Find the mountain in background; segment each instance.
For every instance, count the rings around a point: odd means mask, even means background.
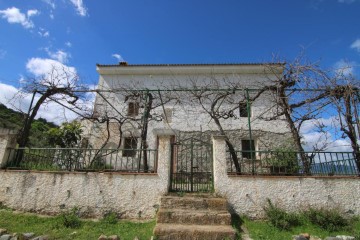
[[[28,147],[48,147],[49,145],[47,135],[47,131],[51,128],[57,128],[57,125],[42,118],[34,120],[32,124],[31,131],[28,144],[27,143]],[[26,116],[25,114],[16,111],[11,109],[0,103],[0,128],[4,128],[13,130],[19,132],[23,126]]]

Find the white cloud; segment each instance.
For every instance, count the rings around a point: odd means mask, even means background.
[[[72,43],[68,41],[64,43],[66,44],[65,45],[68,47],[72,47]]]
[[[60,87],[65,84],[68,85],[69,79],[77,78],[77,72],[74,67],[68,66],[56,60],[44,58],[32,58],[27,61],[26,67],[27,71],[42,81],[46,81],[45,86],[49,81],[53,85]],[[11,108],[25,112],[28,110],[32,96],[32,94],[21,94],[21,98],[18,92],[21,92],[21,88],[17,88],[11,85],[0,83],[0,102]],[[53,101],[50,101],[43,105],[42,105],[36,117],[37,118],[41,117],[53,122],[60,124],[65,121],[70,121],[80,116],[79,115],[68,109]],[[94,93],[85,94],[86,99],[79,99],[77,102],[81,109],[92,109],[94,100]],[[68,98],[61,100],[64,97],[53,97],[57,99],[64,105],[71,108],[71,105],[67,102]],[[29,82],[22,75],[19,80],[20,84],[24,86]],[[35,102],[40,98],[40,94],[35,95]],[[76,110],[76,111],[81,113],[80,110]],[[93,88],[95,86],[89,86]]]
[[[360,39],[356,39],[351,45],[350,48],[354,49],[359,52],[360,52]]]
[[[62,63],[66,63],[67,62],[69,57],[71,57],[70,54],[62,50],[57,50],[56,52],[52,52],[48,49],[45,49],[49,56],[49,57]]]
[[[81,0],[70,0],[70,1],[75,7],[78,14],[78,15],[83,16],[87,16],[87,9],[83,3],[83,1]]]
[[[349,76],[354,74],[355,67],[357,66],[357,63],[353,61],[347,61],[343,59],[342,59],[337,62],[336,62],[334,66],[335,70],[335,72],[339,75],[345,76]]]
[[[120,63],[120,61],[124,61],[124,60],[120,54],[114,53],[116,54],[112,54],[112,57],[116,58]]]
[[[23,94],[19,95],[20,89],[8,84],[0,83],[0,102],[8,107],[18,111],[27,112],[31,102],[32,94]],[[78,116],[77,114],[67,109],[60,105],[55,102],[49,102],[40,107],[36,118],[44,118],[49,121],[53,122],[57,124],[61,124],[62,122],[69,121],[76,119]],[[41,95],[37,94],[34,100],[37,101]],[[70,106],[65,102],[61,102],[64,104]],[[92,104],[90,102],[86,104]]]
[[[313,151],[315,146],[315,148],[333,152],[339,151],[339,152],[343,151],[344,152],[351,151],[351,145],[348,139],[338,139],[334,137],[335,133],[334,128],[340,129],[340,123],[337,116],[333,116],[328,118],[322,118],[315,120],[311,120],[304,122],[301,128],[301,131],[303,146],[306,151]],[[319,125],[323,126],[325,127],[324,132],[317,131]]]
[[[43,2],[47,4],[53,9],[57,8],[56,7],[55,2],[52,0],[42,0]]]
[[[39,28],[38,34],[42,37],[49,37],[50,35],[49,31],[47,31],[47,30],[43,28]]]
[[[75,68],[70,66],[65,65],[58,61],[52,59],[42,58],[32,58],[28,60],[26,65],[26,69],[32,74],[36,77],[40,77],[51,84],[59,86],[64,85],[68,85],[71,80],[77,78],[77,72]]]
[[[304,122],[301,126],[301,133],[304,134],[312,132],[319,128],[319,126],[334,128],[332,127],[338,127],[340,123],[338,119],[338,117],[334,116],[331,117],[327,118],[322,118],[309,120]]]
[[[40,12],[38,10],[34,9],[30,10],[28,10],[27,13],[28,18],[29,18],[36,15],[40,14]]]
[[[355,2],[357,0],[338,0],[339,3],[345,3],[350,4]]]
[[[19,24],[20,24],[25,28],[29,29],[34,27],[34,23],[30,20],[30,17],[34,16],[39,14],[39,11],[35,9],[27,11],[27,16],[23,13],[21,13],[20,9],[19,9],[15,7],[11,7],[4,10],[0,10],[0,16],[4,19],[6,19],[9,23],[14,24],[18,23]]]

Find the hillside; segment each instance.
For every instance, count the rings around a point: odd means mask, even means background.
[[[33,122],[29,139],[28,147],[45,147],[49,145],[47,141],[46,132],[51,128],[58,127],[57,125],[42,118],[39,118]],[[4,128],[11,129],[16,131],[20,131],[24,123],[25,119],[25,115],[22,113],[13,110],[0,103],[0,128]]]

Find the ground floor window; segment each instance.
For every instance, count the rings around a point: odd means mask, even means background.
[[[254,140],[243,140],[241,141],[242,145],[242,156],[243,158],[252,159],[255,155],[255,153],[250,151],[255,151],[255,144]]]
[[[124,143],[123,147],[124,149],[122,153],[122,156],[127,157],[132,157],[136,156],[137,142],[138,141],[137,138],[131,137],[126,137],[128,138],[124,138]]]

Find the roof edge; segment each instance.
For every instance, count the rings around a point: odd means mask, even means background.
[[[97,68],[98,67],[120,67],[124,68],[131,67],[179,67],[200,66],[253,66],[276,65],[282,66],[286,64],[285,62],[274,62],[254,63],[206,63],[186,64],[125,64],[121,64],[121,62],[118,64],[102,64],[96,63]]]

